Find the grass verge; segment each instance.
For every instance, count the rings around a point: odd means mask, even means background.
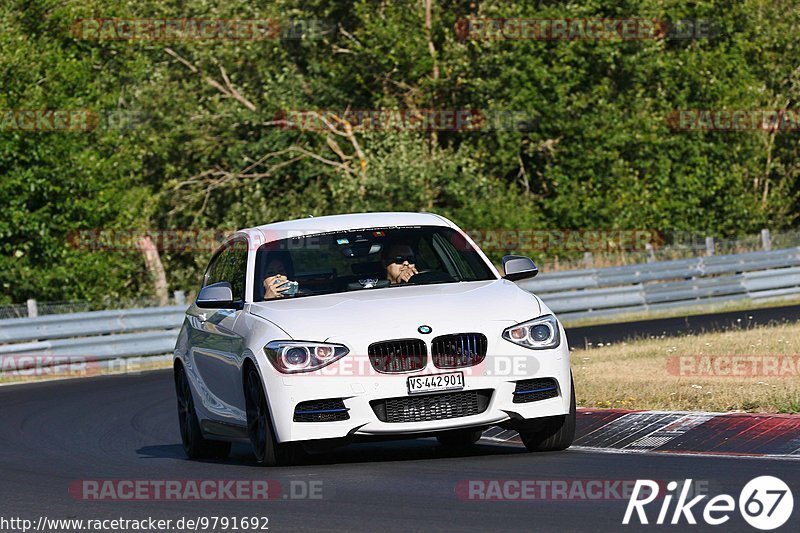
[[[65,379],[112,375],[134,375],[151,370],[168,369],[172,367],[172,356],[161,356],[163,357],[119,359],[114,365],[104,366],[93,364],[65,364],[55,367],[45,367],[0,373],[0,385],[35,382],[50,381]]]
[[[578,406],[586,407],[731,412],[800,413],[800,355],[800,323],[659,339],[645,339],[622,343],[602,345],[588,349],[574,349],[571,354]]]

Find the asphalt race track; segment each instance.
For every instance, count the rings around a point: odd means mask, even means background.
[[[780,530],[795,531],[800,519],[800,461],[740,458],[607,453],[580,450],[534,455],[512,445],[480,444],[466,453],[445,453],[433,439],[360,444],[312,456],[296,467],[269,469],[252,466],[247,448],[236,445],[230,459],[198,463],[184,458],[178,431],[174,392],[169,371],[0,387],[0,457],[2,516],[99,519],[108,518],[194,518],[202,516],[268,517],[270,531],[508,531],[622,531],[627,530],[754,531],[736,511],[724,526],[620,525],[628,499],[610,497],[602,500],[496,501],[469,500],[456,490],[470,480],[634,480],[641,477],[659,480],[703,479],[712,494],[731,494],[736,500],[746,481],[761,475],[776,475],[788,483],[796,497],[793,517]],[[266,501],[221,501],[87,500],[70,488],[84,480],[132,480],[269,479],[279,481],[282,492],[277,499]],[[321,499],[287,499],[292,484],[321,487]],[[659,507],[647,508],[651,521],[655,519]]]
[[[747,329],[759,326],[800,322],[800,305],[791,305],[740,311],[733,311],[664,318],[660,318],[578,327],[567,327],[566,331],[570,346],[580,348],[601,343],[618,342],[634,338],[666,337],[736,329]]]

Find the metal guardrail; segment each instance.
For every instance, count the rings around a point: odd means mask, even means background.
[[[76,313],[57,315],[46,315],[33,318],[0,320],[0,343],[21,342],[39,339],[55,339],[81,336],[100,335],[121,332],[126,332],[179,327],[182,321],[187,306],[171,306],[150,308]],[[0,346],[0,353],[3,353],[4,346]]]
[[[760,300],[800,294],[800,247],[780,250],[716,256],[615,267],[544,273],[538,277],[520,282],[520,286],[536,294],[562,318],[571,319],[668,308],[715,304],[736,300]]]
[[[800,295],[800,247],[780,250],[615,267],[544,273],[538,277],[520,282],[520,286],[537,294],[563,319],[609,315],[617,313],[725,302],[735,300],[754,300]],[[110,363],[116,360],[145,356],[161,356],[172,352],[184,315],[185,305],[167,307],[89,312],[0,320],[0,361],[28,359],[38,365],[58,364],[59,358],[80,358],[85,361]],[[0,375],[15,367],[4,363],[0,369]]]
[[[93,363],[92,370],[100,368],[124,368],[128,365],[118,363],[135,358],[146,357],[150,360],[163,359],[154,357],[172,353],[184,316],[186,305],[177,306],[50,315],[31,318],[5,319],[0,321],[0,375],[29,375],[39,368],[62,366],[66,373],[74,370],[78,364]]]

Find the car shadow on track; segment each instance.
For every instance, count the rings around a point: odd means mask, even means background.
[[[414,439],[412,440],[395,440],[382,442],[356,443],[327,450],[301,454],[294,466],[382,462],[437,460],[445,458],[458,458],[517,455],[526,453],[525,448],[520,447],[489,444],[481,442],[467,448],[455,450],[439,446],[435,439]],[[144,459],[169,459],[188,460],[180,444],[143,446],[135,451]],[[255,465],[255,459],[248,445],[235,442],[229,456],[223,459],[211,459],[196,461],[217,464],[244,465]]]

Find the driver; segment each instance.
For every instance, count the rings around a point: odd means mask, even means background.
[[[382,259],[383,265],[386,270],[386,278],[392,285],[407,282],[418,272],[415,266],[416,260],[414,252],[410,246],[403,244],[393,244],[386,248]]]

